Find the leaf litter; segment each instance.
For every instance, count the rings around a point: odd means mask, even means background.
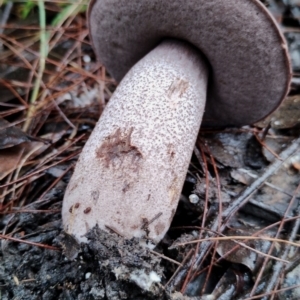
[[[95,58],[88,39],[85,16],[70,3],[44,2],[48,18],[46,31],[49,36],[49,53],[34,106],[30,101],[40,62],[38,11],[34,5],[29,10],[30,18],[21,20],[18,3],[11,6],[1,34],[0,67],[0,181],[0,236],[1,240],[0,261],[0,299],[205,299],[298,299],[300,286],[299,273],[299,202],[300,162],[299,131],[300,58],[298,54],[300,42],[299,29],[300,2],[269,0],[268,7],[280,23],[288,40],[294,69],[294,74],[291,92],[280,108],[270,117],[254,126],[213,132],[202,130],[198,139],[178,208],[169,231],[161,243],[153,250],[145,249],[137,239],[126,240],[114,232],[104,232],[95,227],[88,234],[89,244],[78,244],[73,238],[62,231],[60,210],[64,192],[79,154],[116,85]],[[58,15],[63,16],[56,26],[50,24]],[[87,1],[80,1],[79,5],[85,6]],[[6,12],[7,3],[0,12]]]

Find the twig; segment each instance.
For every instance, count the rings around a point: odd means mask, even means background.
[[[298,285],[295,285],[283,288],[275,291],[270,291],[272,292],[265,293],[251,297],[250,298],[248,294],[246,297],[248,298],[239,298],[236,300],[248,300],[261,299],[262,296],[270,295],[274,295],[272,294],[281,292],[285,291],[288,291],[294,289],[298,289],[300,287],[299,283]],[[261,290],[262,290],[264,286],[263,285],[259,287],[260,289]]]
[[[61,163],[69,160],[78,155],[81,151],[82,150],[76,151],[78,152],[73,153],[67,157],[64,158],[58,161],[33,172],[30,173],[12,182],[2,185],[0,185],[0,188],[2,188],[13,184],[19,182],[24,181],[31,177],[32,176],[40,173],[48,169]]]
[[[46,249],[59,251],[62,250],[56,247],[42,244],[28,241],[16,238],[15,238],[8,236],[0,234],[0,239],[3,239],[12,241],[26,244],[39,247],[41,248],[45,248]]]
[[[49,191],[57,185],[55,184],[59,184],[57,183],[62,180],[62,179],[74,166],[73,164],[69,164],[71,165],[65,169],[61,175],[62,176],[60,176],[54,180],[54,181],[44,192],[35,202],[36,203],[42,202],[44,199],[44,198]]]
[[[182,264],[177,261],[170,258],[162,254],[157,252],[150,249],[149,248],[149,252],[164,259],[169,261],[179,266],[183,266]]]
[[[273,271],[272,275],[268,281],[267,286],[265,290],[266,294],[274,290],[274,286],[278,283],[278,279],[282,273],[284,273],[286,266],[285,266],[280,262],[276,262],[273,267]],[[289,241],[292,242],[296,239],[300,225],[300,219],[296,220],[289,238]],[[287,245],[284,247],[284,251],[281,257],[282,259],[286,259],[290,251],[291,247],[291,245]],[[289,207],[291,206],[300,190],[300,184],[299,184],[291,201]],[[295,214],[299,215],[300,213],[300,208],[298,204],[298,208]],[[266,300],[265,296],[262,300]],[[288,210],[287,208],[287,214],[288,212],[289,208]],[[270,252],[271,251],[271,247],[269,251]]]
[[[264,141],[259,138],[258,134],[254,133],[254,135],[259,144],[272,154],[274,157],[280,160],[281,160],[280,156],[274,151],[269,147],[267,145]]]
[[[223,212],[222,217],[223,223],[219,232],[223,232],[226,227],[227,223],[234,214],[244,205],[245,205],[250,198],[264,183],[270,176],[278,170],[287,159],[296,153],[299,149],[300,141],[300,137],[292,142],[290,146],[283,151],[280,155],[282,160],[276,160],[267,168],[263,174],[248,187],[243,191],[241,195],[234,200],[230,206]],[[212,244],[212,241],[204,239],[199,248],[197,255],[196,263],[194,264],[193,269],[195,270],[199,269],[201,262],[208,251]],[[174,283],[172,286],[172,291],[177,287],[176,285],[180,283],[180,280],[184,274],[180,273],[181,278],[175,277],[174,279]],[[218,216],[217,216],[209,229],[216,231],[218,227]],[[191,260],[188,265],[191,266]]]
[[[205,192],[205,202],[202,217],[202,221],[201,228],[205,227],[207,212],[208,212],[209,192],[210,177],[209,175],[207,161],[202,145],[200,143],[199,147],[201,152],[201,156],[196,146],[194,150],[196,157],[197,157],[200,164],[201,164],[201,157],[203,161],[203,167],[202,165],[203,170],[205,173],[205,183],[206,187]],[[196,255],[198,252],[198,248],[199,250],[200,243],[197,243],[189,270],[182,286],[181,291],[183,294],[186,288],[186,287],[190,280],[194,275],[193,273],[192,275],[192,267],[195,261]],[[202,230],[200,230],[199,235],[199,239],[201,239],[203,234]]]
[[[181,264],[174,273],[169,280],[165,285],[164,288],[166,289],[167,287],[180,272],[181,269],[184,268],[187,262],[190,257],[194,252],[193,248],[192,250],[191,248],[189,252],[188,252],[186,256],[183,260]],[[187,270],[182,270],[184,271],[183,273]]]
[[[219,212],[218,217],[219,215],[218,222],[218,230],[219,232],[222,223],[222,219],[221,218],[223,211],[222,198],[221,191],[221,187],[219,175],[214,157],[212,155],[208,147],[206,146],[208,152],[213,166],[214,171],[217,184],[217,189]],[[208,284],[208,283],[212,270],[214,264],[212,263],[216,260],[216,256],[218,243],[217,241],[214,245],[213,250],[211,261],[210,265],[209,266],[205,281],[205,282],[202,289],[202,293],[204,293]],[[198,242],[197,246],[199,244]]]
[[[216,241],[225,241],[229,240],[239,244],[246,248],[259,254],[275,260],[280,261],[285,263],[289,263],[289,261],[264,253],[258,250],[252,248],[243,243],[238,242],[235,240],[259,240],[275,242],[288,244],[292,246],[296,246],[296,247],[300,248],[300,244],[298,243],[292,242],[285,240],[264,236],[265,237],[245,236],[223,236],[221,237],[211,237],[200,239],[195,240],[176,244],[172,247],[186,246],[184,245],[199,243],[199,242]]]
[[[57,209],[43,210],[30,210],[24,209],[18,210],[20,209],[16,209],[14,210],[13,208],[13,210],[5,212],[0,212],[0,215],[14,214],[21,213],[57,213],[61,212],[61,209]]]

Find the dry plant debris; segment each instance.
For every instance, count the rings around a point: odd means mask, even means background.
[[[293,83],[290,94],[281,108],[268,119],[254,126],[215,132],[201,131],[177,211],[171,228],[161,243],[151,252],[140,247],[136,240],[126,241],[115,233],[108,234],[95,229],[88,234],[89,245],[76,245],[61,232],[61,201],[78,155],[111,95],[116,84],[106,73],[104,68],[96,61],[90,45],[84,11],[88,1],[50,1],[24,2],[0,1],[0,224],[0,299],[216,299],[299,299],[300,289],[299,269],[300,183],[299,99],[300,95],[300,4],[298,0],[268,0],[268,6],[278,21],[288,41],[294,69]],[[44,24],[39,23],[42,10],[45,14]]]

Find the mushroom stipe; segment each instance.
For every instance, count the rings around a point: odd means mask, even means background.
[[[276,109],[288,92],[291,76],[291,69],[285,40],[272,17],[258,0],[175,0],[171,1],[151,0],[97,0],[91,1],[88,14],[91,39],[97,56],[115,79],[121,80],[82,152],[66,192],[63,203],[63,221],[65,230],[80,241],[86,241],[85,233],[97,224],[103,230],[110,228],[127,238],[147,236],[155,245],[162,239],[169,227],[175,213],[193,149],[201,124],[208,126],[239,126],[256,122]],[[82,204],[78,209],[69,211],[76,203]],[[80,207],[89,207],[86,214]]]
[[[125,76],[114,93],[84,148],[66,192],[63,207],[63,219],[68,232],[74,234],[80,240],[87,230],[98,224],[101,229],[112,228],[126,237],[144,237],[148,232],[148,237],[156,243],[165,235],[177,206],[178,201],[201,122],[205,104],[208,68],[197,50],[184,42],[167,40],[163,42],[135,65]],[[71,214],[65,209],[81,201],[84,206],[92,207],[87,218],[79,208]]]

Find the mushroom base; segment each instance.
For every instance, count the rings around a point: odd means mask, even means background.
[[[201,123],[205,105],[207,86],[208,69],[204,60],[200,53],[188,44],[180,41],[168,40],[163,42],[142,59],[127,73],[114,93],[83,150],[65,194],[62,213],[65,230],[76,237],[80,241],[86,241],[85,233],[97,224],[101,229],[114,231],[127,238],[136,237],[147,237],[156,243],[162,239],[169,227],[176,209],[194,146]]]

